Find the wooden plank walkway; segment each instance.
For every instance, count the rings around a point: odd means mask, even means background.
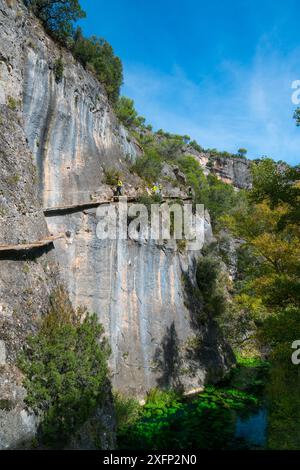
[[[54,241],[65,237],[65,233],[60,233],[60,234],[48,237],[31,243],[21,244],[10,245],[6,244],[0,244],[0,252],[9,251],[25,251],[37,248],[46,246],[50,244]]]
[[[57,215],[59,214],[77,212],[92,208],[104,204],[108,204],[119,201],[119,197],[113,197],[110,201],[106,200],[89,201],[89,202],[70,205],[53,207],[44,209],[45,216]],[[17,244],[0,244],[0,252],[13,251],[26,251],[31,250],[37,248],[46,246],[52,243],[58,239],[65,238],[65,233],[58,233],[60,234],[50,236],[31,243]],[[180,198],[173,196],[165,196],[162,200],[162,202],[166,202],[173,199],[176,200]],[[130,196],[132,197],[127,197],[126,202],[133,202],[138,201],[136,197]],[[182,198],[183,201],[190,201],[190,198]]]
[[[101,205],[114,203],[119,201],[119,197],[115,196],[110,200],[98,200],[81,203],[73,204],[72,205],[56,206],[43,209],[45,216],[52,216],[56,215],[82,211],[96,207]],[[165,196],[162,200],[162,202],[166,202],[172,200],[176,200],[180,199],[183,201],[192,201],[192,199],[188,197],[186,198],[178,198],[178,196]],[[127,202],[137,202],[138,198],[131,196],[127,196]]]
[[[101,205],[108,204],[119,201],[119,197],[114,197],[110,200],[92,200],[88,202],[74,204],[61,206],[56,206],[43,209],[45,216],[58,215],[62,213],[80,212],[86,209],[97,207]],[[127,197],[127,202],[133,202],[138,199],[134,197]]]

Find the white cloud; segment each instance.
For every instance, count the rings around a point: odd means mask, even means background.
[[[219,80],[208,77],[196,83],[188,78],[182,69],[176,67],[168,74],[153,70],[139,64],[125,64],[125,82],[123,93],[133,98],[140,113],[157,128],[162,128],[169,131],[189,135],[205,147],[213,147],[234,152],[241,146],[247,148],[249,156],[254,157],[269,155],[276,159],[282,159],[294,164],[300,162],[300,132],[292,118],[294,106],[291,101],[292,90],[291,85],[293,80],[300,79],[299,50],[295,50],[287,56],[283,57],[273,52],[268,40],[263,38],[257,48],[256,54],[251,64],[246,67],[228,60],[222,62],[219,66],[218,75],[223,78]]]

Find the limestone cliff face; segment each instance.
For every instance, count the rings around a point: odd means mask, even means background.
[[[36,168],[26,141],[23,124],[22,107],[23,78],[22,57],[22,17],[16,15],[16,11],[9,9],[2,0],[0,6],[0,244],[15,244],[35,241],[48,236],[49,234],[38,195]],[[0,252],[0,432],[0,448],[17,447],[23,444],[27,445],[34,436],[36,425],[35,418],[25,410],[23,402],[25,391],[22,386],[22,377],[15,364],[17,356],[28,334],[36,330],[36,321],[48,307],[49,296],[56,282],[57,272],[56,263],[50,248],[43,250],[36,250],[28,256],[24,253]]]
[[[107,100],[103,87],[73,59],[72,55],[60,49],[40,30],[31,29],[29,24],[27,45],[24,56],[23,105],[25,131],[37,164],[42,199],[45,207],[60,206],[90,200],[90,194],[98,189],[103,178],[103,169],[111,167],[126,170],[126,160],[134,160],[138,148],[129,143],[129,138],[124,128],[119,126]],[[55,77],[55,62],[60,59],[64,65],[62,80],[57,81]]]
[[[33,417],[28,414],[23,405],[23,399],[25,392],[21,385],[23,380],[15,364],[16,357],[22,346],[27,335],[34,332],[36,328],[36,321],[46,309],[48,305],[49,296],[55,284],[57,271],[54,258],[48,250],[36,250],[28,256],[24,253],[0,252],[0,413],[0,448],[13,447],[28,441],[34,436],[36,422]],[[21,117],[19,112],[9,110],[6,106],[0,105],[1,120],[0,127],[0,165],[1,169],[0,188],[0,244],[13,244],[36,241],[48,235],[48,230],[37,195],[37,188],[35,184],[35,168],[29,151],[26,144],[24,132],[20,125]]]
[[[36,250],[28,256],[22,252],[0,252],[0,430],[0,448],[16,447],[28,443],[35,433],[36,421],[24,408],[23,400],[25,392],[22,386],[22,377],[15,364],[17,355],[25,341],[27,335],[34,332],[36,328],[36,321],[47,308],[50,294],[56,282],[57,272],[55,260],[50,249]],[[14,244],[36,241],[49,235],[47,226],[39,199],[35,165],[24,134],[21,100],[22,92],[22,67],[20,63],[23,55],[21,45],[15,39],[20,35],[19,30],[20,18],[11,19],[12,10],[9,10],[4,2],[0,2],[0,211],[0,244]]]
[[[217,175],[221,179],[225,182],[233,184],[236,187],[240,189],[249,189],[251,185],[250,161],[244,158],[232,157],[214,157],[211,161],[211,171]]]
[[[49,237],[49,231],[43,211],[38,182],[38,172],[33,153],[28,144],[24,114],[23,101],[25,69],[30,51],[27,47],[30,36],[29,30],[42,29],[35,23],[31,24],[23,8],[12,2],[7,3],[0,0],[0,245],[12,245],[30,243]],[[22,386],[22,376],[16,365],[16,358],[25,342],[26,336],[35,332],[37,327],[37,321],[46,311],[49,305],[49,297],[56,285],[61,282],[57,258],[54,254],[54,245],[29,251],[0,251],[0,449],[29,447],[36,433],[37,423],[35,417],[26,410],[23,400],[26,392]],[[103,447],[111,446],[111,442],[104,436]],[[111,414],[109,409],[107,416],[101,418],[104,423]]]
[[[195,283],[195,262],[200,253],[181,253],[177,250],[134,240],[100,241],[96,235],[97,218],[94,210],[55,212],[45,218],[41,209],[89,202],[94,194],[109,195],[110,189],[102,183],[104,170],[110,167],[120,168],[126,176],[126,193],[135,193],[136,180],[128,171],[128,163],[138,157],[140,150],[114,116],[102,86],[72,58],[68,52],[58,47],[45,33],[36,19],[30,16],[21,4],[12,2],[12,7],[0,0],[0,89],[1,123],[4,133],[1,143],[0,243],[13,243],[36,240],[52,233],[67,233],[66,238],[56,241],[53,247],[30,260],[10,258],[1,261],[0,282],[0,321],[5,325],[10,323],[10,332],[4,326],[1,347],[7,347],[7,364],[14,364],[15,356],[27,332],[33,328],[35,315],[41,315],[47,307],[49,294],[58,277],[64,281],[75,306],[82,304],[96,312],[104,326],[112,347],[111,366],[113,384],[125,392],[141,396],[153,386],[181,386],[187,390],[200,387],[208,380],[217,380],[232,364],[232,355],[212,320],[203,318],[200,326],[191,307],[191,288]],[[15,426],[15,436],[5,437],[4,429],[14,427],[7,421],[2,421],[0,408],[0,447],[17,445],[23,436],[19,426]],[[55,76],[55,63],[59,58],[64,64],[63,77],[58,81]],[[27,419],[19,399],[18,403],[17,420]],[[205,221],[207,242],[212,238],[208,214]],[[201,347],[195,352],[192,345],[196,335],[201,338]],[[17,394],[16,388],[8,389],[7,398]],[[17,383],[17,377],[8,380],[8,384]],[[32,424],[26,437],[35,429]],[[182,282],[187,277],[190,283]]]
[[[191,359],[190,346],[199,330],[193,323],[193,316],[187,305],[189,293],[184,287],[182,278],[185,274],[194,280],[194,263],[198,254],[181,254],[173,249],[162,248],[151,242],[139,242],[132,240],[103,241],[96,238],[96,225],[98,221],[95,212],[91,210],[83,214],[73,214],[48,218],[48,224],[52,231],[70,231],[70,239],[55,242],[62,272],[72,299],[76,305],[84,304],[92,311],[97,312],[110,340],[112,349],[111,364],[114,385],[123,391],[142,397],[147,390],[156,386],[182,386],[187,390],[200,387],[205,383],[207,376],[219,378],[230,365],[230,354],[214,325],[208,328],[206,322],[200,331],[206,356],[205,361]],[[207,224],[206,237],[211,238],[211,225]]]

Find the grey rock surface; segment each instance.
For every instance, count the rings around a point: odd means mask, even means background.
[[[25,65],[30,38],[29,29],[42,31],[36,20],[33,24],[23,7],[16,2],[7,2],[0,0],[0,244],[7,245],[29,243],[50,236],[44,215],[38,181],[38,174],[33,153],[29,148],[23,111],[23,101]],[[25,391],[22,385],[23,379],[22,375],[16,366],[16,359],[26,341],[26,335],[36,333],[38,320],[46,311],[49,305],[49,296],[60,280],[57,260],[53,253],[55,247],[51,244],[48,248],[35,250],[29,253],[8,251],[0,252],[0,449],[29,448],[36,433],[37,423],[35,416],[29,413],[24,404]]]
[[[251,188],[252,182],[251,174],[250,170],[251,162],[245,158],[232,155],[233,156],[217,156],[213,155],[208,151],[204,152],[204,151],[199,152],[191,147],[187,147],[186,153],[194,156],[204,170],[204,174],[207,175],[211,173],[214,174],[223,181],[234,186],[239,189],[247,189]]]
[[[251,162],[245,158],[233,157],[215,157],[211,160],[212,162],[212,166],[211,171],[221,178],[224,182],[231,183],[236,187],[240,189],[247,189],[251,188],[252,183],[251,178],[250,168]]]
[[[17,356],[25,342],[26,336],[36,331],[37,321],[48,307],[49,296],[56,282],[57,274],[56,262],[50,251],[55,247],[40,249],[28,256],[23,252],[1,252],[0,257],[0,442],[0,448],[14,448],[31,439],[35,432],[35,419],[26,412],[23,401],[24,392],[19,371],[14,365]],[[38,197],[37,186],[35,182],[35,169],[22,126],[20,113],[4,105],[0,105],[1,118],[0,127],[0,166],[1,170],[0,185],[0,244],[10,245],[36,241],[49,235],[47,226]]]
[[[89,310],[97,313],[110,341],[112,352],[110,364],[113,376],[112,380],[115,387],[124,392],[143,397],[149,389],[158,386],[167,387],[179,385],[188,390],[202,386],[211,370],[215,367],[215,377],[220,377],[228,368],[230,364],[222,347],[223,342],[214,326],[214,334],[204,327],[200,333],[207,337],[206,350],[210,349],[213,360],[188,366],[188,356],[186,346],[192,337],[200,332],[194,327],[192,315],[186,304],[188,294],[181,279],[185,274],[195,281],[193,269],[198,253],[189,252],[181,253],[173,249],[166,249],[157,245],[152,241],[141,242],[130,240],[99,240],[96,235],[97,218],[94,210],[84,214],[79,213],[48,218],[49,229],[61,232],[69,230],[72,234],[69,240],[56,240],[55,245],[60,262],[61,270],[74,304],[87,306]],[[210,241],[212,236],[210,222],[205,220],[206,241]]]

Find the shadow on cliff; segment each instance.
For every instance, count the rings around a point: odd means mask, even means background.
[[[190,314],[190,324],[192,329],[196,332],[200,330],[203,325],[207,320],[207,316],[203,310],[203,297],[199,288],[197,284],[196,276],[197,270],[197,264],[196,260],[193,260],[193,264],[189,273],[183,273],[182,277],[182,281],[184,286],[184,303]],[[194,273],[195,280],[196,281],[192,282],[191,273]]]
[[[161,346],[157,347],[153,359],[159,369],[162,373],[161,377],[157,378],[157,386],[163,388],[174,388],[179,391],[183,389],[180,379],[180,367],[181,361],[179,349],[179,339],[173,322],[167,329],[162,341]]]
[[[0,261],[2,260],[21,261],[30,260],[34,260],[40,257],[54,249],[54,244],[52,243],[50,244],[45,246],[24,250],[8,250],[0,252]]]
[[[225,299],[224,292],[220,289],[218,277],[219,271],[219,266],[218,261],[210,257],[202,257],[198,262],[194,261],[191,272],[183,274],[183,279],[185,299],[185,305],[190,313],[190,323],[191,327],[194,331],[194,336],[187,343],[185,350],[185,360],[193,364],[195,368],[203,368],[206,372],[205,383],[218,381],[231,366],[235,361],[235,357],[229,344],[225,339],[216,319],[225,309]]]

